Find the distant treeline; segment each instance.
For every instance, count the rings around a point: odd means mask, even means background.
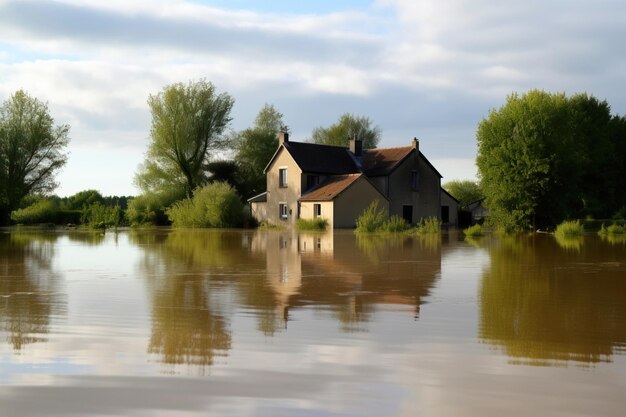
[[[97,190],[85,190],[68,197],[29,195],[22,200],[18,209],[12,212],[11,219],[14,223],[27,225],[42,224],[73,225],[83,224],[98,228],[123,226],[128,224],[124,214],[128,207],[128,203],[134,198],[130,196],[102,196]]]

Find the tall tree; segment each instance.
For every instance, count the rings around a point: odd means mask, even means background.
[[[479,185],[476,182],[468,180],[454,180],[445,183],[441,186],[459,201],[461,208],[484,197]]]
[[[23,91],[19,90],[4,102],[0,110],[0,223],[7,222],[11,211],[17,207],[21,199],[30,193],[44,193],[52,191],[57,185],[53,178],[60,168],[66,163],[67,157],[65,149],[69,141],[69,125],[63,125],[55,126],[47,105]]]
[[[624,200],[619,191],[619,184],[623,184],[619,169],[623,164],[623,155],[614,156],[626,137],[619,118],[611,116],[608,104],[585,94],[567,97],[563,94],[551,94],[543,91],[533,90],[521,96],[514,94],[508,97],[506,104],[498,110],[494,110],[479,125],[477,134],[478,148],[477,164],[487,206],[495,223],[506,229],[538,227],[551,227],[565,219],[578,217],[588,214],[605,216],[615,211]]]
[[[254,125],[238,133],[234,139],[235,160],[239,169],[239,173],[242,178],[241,185],[237,188],[245,198],[259,193],[265,190],[266,184],[264,169],[276,150],[278,145],[277,135],[279,131],[288,129],[283,120],[283,115],[273,105],[265,104],[256,117]]]
[[[368,117],[360,116],[356,116],[349,113],[344,113],[337,122],[327,128],[321,127],[315,128],[312,133],[312,142],[319,144],[323,144],[347,147],[350,139],[356,138],[362,140],[363,144],[363,148],[367,149],[376,147],[380,141],[382,133],[381,129],[377,126],[373,126],[372,120]]]
[[[214,84],[203,80],[186,84],[178,83],[166,86],[159,94],[149,96],[148,103],[152,113],[151,142],[148,149],[147,158],[136,177],[136,182],[144,192],[169,192],[174,189],[183,189],[186,196],[191,197],[195,188],[205,183],[207,179],[206,166],[209,161],[211,152],[217,145],[218,139],[231,121],[230,113],[235,100],[226,93],[217,94]]]

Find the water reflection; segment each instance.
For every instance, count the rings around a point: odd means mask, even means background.
[[[133,233],[131,237],[133,241],[146,249],[146,256],[141,266],[146,277],[152,308],[152,326],[148,349],[148,353],[157,355],[162,363],[173,365],[182,364],[197,365],[202,369],[213,364],[216,356],[225,356],[231,345],[231,336],[226,320],[219,310],[218,303],[212,293],[210,283],[210,273],[200,269],[208,267],[220,267],[228,264],[229,258],[224,248],[228,247],[228,238],[220,242],[221,235],[213,234],[176,231],[168,234],[154,233]]]
[[[581,249],[584,243],[584,236],[574,236],[554,235],[555,240],[560,247],[564,249],[576,252],[580,252]]]
[[[441,244],[416,238],[358,238],[352,233],[300,233],[293,231],[259,231],[241,232],[225,231],[177,230],[170,233],[133,233],[131,240],[144,249],[145,256],[140,266],[147,281],[152,308],[152,335],[147,351],[159,355],[159,361],[169,364],[211,365],[215,355],[226,356],[231,344],[231,321],[236,309],[254,316],[259,331],[269,337],[287,328],[293,311],[309,309],[319,314],[328,314],[338,322],[340,329],[346,332],[365,331],[367,324],[380,305],[395,305],[415,318],[419,317],[420,307],[440,276],[441,264]]]
[[[51,316],[63,312],[63,298],[58,292],[58,275],[53,271],[52,264],[54,253],[54,245],[58,235],[49,233],[13,233],[11,234],[0,234],[0,331],[7,333],[6,339],[12,346],[15,352],[19,352],[28,344],[45,341],[50,326]]]
[[[555,241],[549,236],[509,237],[491,241],[489,248],[491,264],[484,274],[480,289],[480,337],[486,342],[505,351],[516,362],[538,365],[566,365],[571,362],[581,365],[612,361],[613,354],[623,349],[626,342],[626,304],[623,299],[626,292],[626,253],[623,248],[608,245],[592,235],[585,238],[591,241],[576,247],[576,251],[555,248]]]

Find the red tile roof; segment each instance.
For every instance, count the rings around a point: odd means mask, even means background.
[[[348,188],[362,176],[362,174],[347,174],[345,175],[336,175],[330,177],[318,186],[302,196],[299,201],[331,201],[341,193]]]
[[[363,170],[367,176],[387,175],[415,149],[411,146],[406,147],[386,148],[379,148],[363,150],[362,163]]]

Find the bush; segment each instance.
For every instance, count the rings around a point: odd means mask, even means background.
[[[584,228],[580,221],[576,220],[577,221],[565,221],[558,225],[556,229],[555,234],[562,237],[581,236],[584,232]]]
[[[244,207],[239,197],[234,189],[228,184],[224,182],[216,182],[197,189],[192,198],[179,201],[165,211],[175,227],[234,227],[241,226],[244,220]]]
[[[479,223],[475,225],[471,226],[463,230],[464,235],[467,237],[478,237],[483,235],[483,232],[482,227]]]
[[[377,232],[381,230],[387,216],[386,210],[384,208],[378,209],[378,201],[373,201],[356,220],[356,232],[361,232],[370,233]]]
[[[297,224],[297,228],[300,230],[315,230],[322,231],[326,229],[328,225],[327,219],[317,217],[313,219],[298,219]]]
[[[381,227],[382,232],[397,233],[406,231],[411,228],[410,224],[403,218],[397,215],[393,215],[386,221],[385,221]]]
[[[131,226],[150,225],[169,225],[170,221],[166,213],[167,208],[177,201],[183,198],[181,191],[170,191],[172,192],[150,193],[143,194],[129,200],[126,212],[126,219]]]
[[[416,234],[439,234],[441,230],[441,222],[439,218],[432,216],[434,217],[422,218],[416,228]]]
[[[615,223],[605,228],[604,223],[598,233],[598,234],[603,236],[612,235],[622,235],[626,233],[626,226],[621,226]]]
[[[83,208],[81,218],[81,223],[88,225],[91,228],[104,229],[108,227],[116,227],[120,226],[123,218],[123,213],[120,206],[104,206],[99,201]]]
[[[11,220],[17,223],[22,224],[56,223],[58,209],[54,201],[47,198],[43,198],[24,208],[16,210],[11,213]]]

